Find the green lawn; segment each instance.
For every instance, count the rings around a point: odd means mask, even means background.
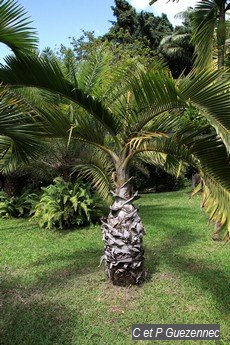
[[[199,208],[199,197],[190,198],[184,190],[180,192],[145,195],[137,201],[147,232],[145,237],[146,257],[146,264],[149,274],[148,281],[141,287],[122,288],[110,285],[105,279],[103,267],[99,267],[99,260],[103,250],[103,244],[99,227],[86,228],[75,231],[57,233],[40,230],[31,222],[20,220],[0,220],[1,295],[0,300],[0,344],[33,345],[64,344],[68,345],[101,344],[133,344],[131,337],[131,324],[136,323],[220,323],[223,340],[217,344],[227,344],[230,339],[229,331],[230,327],[230,294],[229,245],[211,241],[210,236],[213,228],[207,226],[207,217]],[[153,342],[149,341],[146,343],[171,344],[213,344],[213,341],[172,341]]]

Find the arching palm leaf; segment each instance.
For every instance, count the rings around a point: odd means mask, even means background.
[[[134,105],[132,111],[132,116],[130,119],[131,128],[132,132],[137,133],[143,129],[148,123],[159,115],[170,110],[183,108],[185,105],[183,99],[181,99],[174,81],[166,71],[160,71],[151,70],[147,72],[141,72],[131,78],[129,85],[130,90],[134,97]]]
[[[109,157],[96,148],[90,147],[89,149],[85,148],[84,155],[81,155],[81,159],[78,164],[74,167],[73,171],[79,173],[83,177],[91,180],[92,186],[96,189],[103,200],[111,201],[111,194],[110,192],[113,187],[113,182],[111,177],[114,169],[113,163]]]
[[[31,21],[29,20],[26,12],[22,6],[18,4],[18,2],[14,0],[0,0],[0,42],[4,43],[13,50],[14,54],[31,52],[31,49],[36,49],[37,47],[38,39],[35,30],[30,27]]]
[[[196,74],[193,73],[179,82],[179,88],[181,93],[184,98],[198,109],[201,115],[206,118],[215,129],[222,139],[229,153],[230,151],[230,101],[229,86],[230,86],[228,74],[223,75],[218,71],[207,70]]]
[[[206,0],[204,1],[199,1],[196,6],[192,18],[192,22],[194,30],[192,41],[195,46],[195,57],[196,55],[195,63],[198,68],[202,69],[208,66],[210,66],[213,60],[213,55],[214,35],[216,24],[217,19],[218,7],[217,2],[212,0]]]
[[[230,215],[229,217],[230,211],[230,192],[224,188],[220,184],[207,174],[205,172],[201,172],[201,176],[203,181],[203,186],[201,183],[202,198],[202,202],[201,206],[209,215],[209,221],[212,221],[215,225],[216,230],[215,230],[213,238],[215,239],[217,234],[221,234],[221,237],[218,236],[217,238],[230,239]]]
[[[229,226],[230,218],[230,168],[229,159],[225,147],[219,138],[215,134],[203,135],[201,133],[206,131],[207,127],[200,128],[200,135],[196,128],[190,125],[183,128],[170,136],[156,140],[151,143],[142,143],[139,147],[137,152],[140,157],[150,162],[152,158],[153,165],[156,159],[154,153],[157,152],[157,155],[162,154],[171,156],[179,162],[186,162],[195,167],[201,172],[205,188],[204,189],[203,207],[210,215],[210,220],[212,220],[219,224],[220,231],[225,226],[230,236],[230,230]],[[162,158],[162,165],[167,163]],[[175,162],[172,167],[176,167]]]
[[[172,58],[178,58],[190,62],[191,58],[191,56],[192,46],[190,45],[191,35],[190,33],[176,32],[175,32],[170,35],[164,37],[161,41],[159,47],[160,49],[167,57]]]
[[[214,47],[217,51],[217,57],[218,69],[224,66],[225,53],[226,47],[226,41],[229,37],[229,32],[227,28],[226,13],[230,9],[230,5],[228,1],[224,0],[204,0],[198,2],[195,7],[195,10],[193,16],[193,25],[194,31],[192,39],[196,47],[195,52],[196,56],[195,63],[197,67],[202,69],[208,67],[212,62]]]
[[[40,138],[42,134],[42,126],[39,126],[38,122],[39,116],[32,108],[28,109],[27,104],[13,95],[9,90],[1,88],[0,95],[1,100],[0,105],[0,151],[1,165],[9,168],[15,166],[15,164],[22,161],[26,161],[30,158],[36,158],[37,154],[41,151],[43,145],[42,144]]]
[[[7,64],[6,66],[2,66],[0,74],[0,79],[4,80],[6,83],[15,87],[19,87],[23,85],[29,87],[37,87],[52,91],[57,93],[80,105],[80,106],[93,115],[104,125],[111,134],[116,134],[117,128],[115,118],[109,110],[104,107],[102,103],[95,98],[84,92],[83,90],[79,89],[77,84],[71,84],[65,77],[60,67],[56,61],[47,61],[47,59],[41,58],[34,56],[22,56],[20,57],[7,57],[5,60]]]
[[[176,177],[177,178],[185,173],[187,165],[183,160],[178,159],[174,156],[170,154],[164,153],[166,152],[150,151],[145,151],[147,152],[143,152],[138,155],[142,161],[153,165],[158,168],[159,168]]]

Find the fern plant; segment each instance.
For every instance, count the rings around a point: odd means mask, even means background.
[[[36,206],[35,217],[38,221],[39,227],[51,230],[67,228],[74,226],[84,225],[92,222],[96,207],[95,208],[95,203],[91,192],[89,186],[86,186],[79,182],[75,183],[65,181],[60,177],[54,178],[54,184],[42,188],[43,192],[39,202]]]

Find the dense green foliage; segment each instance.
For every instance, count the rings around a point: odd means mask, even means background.
[[[0,220],[0,242],[5,244],[1,247],[0,263],[1,267],[1,297],[0,344],[41,345],[80,345],[133,345],[131,338],[131,324],[136,323],[210,324],[219,323],[221,328],[221,338],[219,345],[228,345],[229,329],[230,284],[229,269],[229,247],[209,239],[213,229],[207,226],[207,216],[199,210],[200,197],[190,198],[190,194],[183,191],[177,192],[145,195],[136,202],[140,207],[140,214],[146,226],[147,233],[145,241],[146,251],[146,265],[148,272],[148,282],[141,287],[122,288],[114,286],[105,281],[103,266],[99,267],[99,258],[103,251],[103,244],[99,227],[92,227],[70,232],[43,232],[31,222],[23,220]],[[186,341],[186,345],[208,344],[207,340],[203,342]],[[175,341],[162,341],[166,345],[175,345]],[[183,345],[185,341],[177,341],[176,344]]]
[[[132,43],[136,40],[141,41],[152,50],[156,50],[159,45],[160,41],[163,37],[165,35],[171,32],[173,28],[166,15],[164,14],[160,17],[156,17],[153,13],[147,12],[142,11],[141,13],[137,13],[135,9],[125,0],[115,0],[115,6],[112,7],[113,13],[116,19],[117,20],[112,22],[112,27],[109,31],[105,36],[110,40],[112,40],[117,43],[122,44]]]
[[[54,179],[54,183],[46,187],[42,187],[43,193],[35,208],[35,213],[34,218],[37,220],[40,227],[48,229],[59,229],[88,224],[93,221],[93,216],[95,216],[95,202],[88,186],[83,186],[83,184],[78,182],[77,183],[67,182],[58,177]]]
[[[10,196],[6,193],[2,191],[0,193],[0,218],[21,217],[27,217],[33,215],[35,211],[35,206],[37,203],[39,198],[38,195],[29,191],[25,191],[19,196]]]
[[[87,150],[93,153],[94,157],[103,157],[107,168],[96,175],[100,177],[100,182],[96,181],[94,176],[87,171],[87,176],[93,179],[93,184],[103,190],[104,196],[109,189],[104,187],[103,183],[109,181],[104,172],[108,172],[114,169],[125,172],[121,178],[128,175],[128,167],[136,158],[145,159],[147,154],[148,163],[161,165],[168,170],[180,171],[183,161],[193,165],[202,172],[202,177],[210,193],[208,197],[213,202],[206,209],[211,211],[211,219],[224,225],[229,229],[229,180],[230,175],[227,152],[230,148],[229,137],[229,82],[228,75],[221,71],[213,71],[209,70],[191,74],[176,81],[170,75],[165,67],[157,61],[147,72],[144,67],[133,63],[128,63],[118,69],[114,69],[114,64],[110,63],[114,58],[111,52],[97,49],[88,61],[83,61],[80,66],[71,62],[65,67],[56,61],[34,57],[8,58],[7,65],[0,70],[0,77],[13,88],[19,85],[35,86],[63,96],[63,104],[57,109],[56,105],[50,106],[46,102],[46,109],[42,108],[42,121],[47,125],[40,128],[47,130],[49,136],[69,137],[69,141],[73,140],[84,142]],[[199,126],[188,118],[186,122],[182,120],[187,107],[194,108],[200,117],[204,118],[208,124]],[[211,125],[216,131],[208,131]],[[207,198],[203,206],[208,205]],[[216,201],[220,206],[216,208]]]
[[[65,61],[74,55],[77,60],[80,61],[89,57],[92,52],[102,45],[106,46],[113,52],[115,63],[120,62],[126,63],[126,60],[131,58],[145,65],[151,65],[153,57],[162,58],[162,54],[159,51],[159,45],[162,38],[166,35],[172,33],[173,28],[166,15],[164,14],[160,17],[154,15],[153,13],[144,11],[140,12],[137,12],[134,7],[125,0],[116,0],[112,9],[114,16],[114,21],[111,21],[112,25],[108,32],[101,36],[95,37],[94,32],[84,31],[80,38],[71,37],[71,43],[72,49],[66,47],[62,45],[58,54]],[[46,55],[46,56],[53,57],[54,53],[48,49],[42,53]],[[173,64],[169,66],[173,68]]]
[[[98,221],[99,217],[103,214],[104,203],[96,194],[91,192],[91,188],[89,184],[84,184],[81,182],[76,182],[66,181],[61,177],[56,177],[53,182],[46,187],[39,188],[39,190],[35,184],[35,193],[25,188],[19,193],[15,194],[15,186],[12,187],[8,181],[10,193],[6,193],[3,189],[0,193],[0,218],[9,218],[30,217],[34,215],[34,219],[38,222],[39,226],[46,229],[60,229],[83,225]]]

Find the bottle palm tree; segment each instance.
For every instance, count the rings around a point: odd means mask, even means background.
[[[94,156],[101,162],[101,169],[95,170],[92,165],[85,168],[85,173],[92,177],[97,187],[102,189],[104,175],[110,174],[111,185],[113,186],[113,202],[108,216],[102,219],[102,230],[105,243],[104,259],[107,274],[114,284],[122,285],[137,284],[143,281],[145,276],[143,240],[145,230],[133,201],[138,194],[133,192],[130,168],[131,162],[138,157],[152,162],[162,159],[166,161],[173,157],[179,162],[186,161],[195,165],[200,171],[205,184],[203,205],[211,211],[211,219],[218,220],[230,230],[229,210],[230,192],[230,170],[227,153],[230,149],[229,136],[230,121],[229,82],[224,73],[216,71],[209,71],[191,75],[175,82],[165,68],[156,67],[146,72],[142,67],[132,66],[124,71],[117,71],[109,55],[99,53],[94,61],[85,62],[80,68],[70,64],[66,72],[57,62],[33,56],[7,57],[5,66],[0,69],[0,81],[13,89],[23,87],[39,88],[60,95],[61,107],[50,106],[42,108],[43,126],[47,128],[47,133],[62,136],[85,143],[86,147],[91,148]],[[207,134],[206,128],[193,126],[189,123],[181,124],[181,117],[188,104],[194,107],[218,130],[219,136],[215,133]],[[75,109],[67,126],[66,108],[65,103]]]
[[[178,78],[183,71],[186,75],[191,71],[193,64],[194,47],[191,43],[192,32],[191,17],[193,12],[193,8],[189,8],[185,11],[177,14],[176,17],[184,19],[181,26],[176,26],[171,34],[164,37],[163,38],[160,43],[159,48],[168,63],[171,71],[174,78]]]

